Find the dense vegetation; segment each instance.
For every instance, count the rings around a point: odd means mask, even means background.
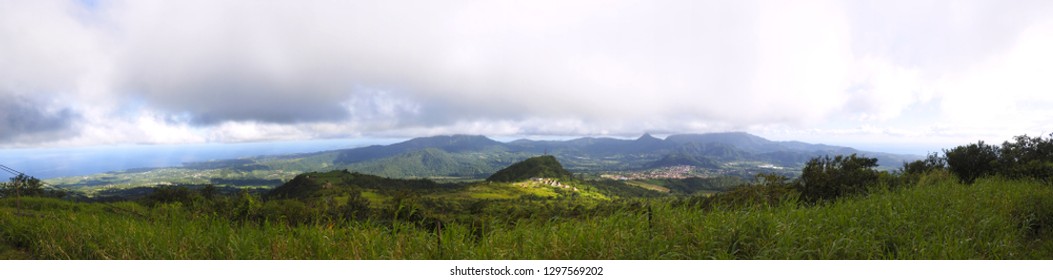
[[[439,227],[423,227],[411,222],[319,221],[296,225],[277,220],[257,222],[234,222],[221,215],[198,212],[195,207],[172,202],[151,207],[135,203],[89,204],[42,198],[23,198],[22,213],[13,212],[13,199],[0,199],[0,231],[5,241],[34,258],[63,259],[714,259],[985,259],[1052,258],[1049,231],[1053,215],[1053,189],[1043,183],[995,178],[978,180],[974,185],[964,185],[942,172],[926,175],[917,186],[897,191],[879,191],[866,197],[810,206],[786,201],[772,205],[710,209],[658,200],[575,218],[506,220],[495,214],[481,224],[449,223]]]
[[[874,170],[876,159],[857,155],[812,158],[797,179],[767,173],[715,194],[695,190],[713,182],[695,179],[666,184],[668,193],[650,190],[621,180],[583,181],[561,173],[544,173],[555,158],[536,158],[514,169],[507,178],[527,178],[471,183],[438,183],[428,180],[392,179],[345,171],[306,173],[261,196],[248,191],[226,192],[213,186],[161,188],[134,201],[89,203],[22,194],[26,177],[1,185],[0,215],[0,257],[56,259],[1044,259],[1053,258],[1053,186],[1048,173],[1053,163],[1051,139],[1021,137],[997,147],[979,143],[958,147],[912,162],[893,172]],[[7,196],[15,187],[20,197]]]
[[[533,178],[546,178],[569,179],[574,175],[564,169],[557,159],[553,156],[546,155],[527,159],[521,162],[516,163],[504,169],[500,170],[487,178],[487,181],[498,182],[513,182],[527,180]]]

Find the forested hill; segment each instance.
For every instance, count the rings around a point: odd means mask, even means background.
[[[546,178],[569,179],[574,175],[564,169],[554,156],[546,155],[544,156],[534,157],[512,165],[495,173],[487,178],[487,181],[500,182],[513,182],[526,180],[532,178]]]

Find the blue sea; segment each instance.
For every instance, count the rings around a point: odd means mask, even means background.
[[[120,171],[137,168],[176,167],[189,162],[244,158],[265,155],[278,155],[304,153],[361,147],[370,145],[395,143],[394,139],[336,139],[334,140],[314,140],[304,141],[215,144],[151,145],[132,145],[56,148],[0,149],[0,163],[14,169],[35,177],[43,179],[72,176],[79,176],[114,171]],[[10,174],[0,174],[1,179],[6,177]]]

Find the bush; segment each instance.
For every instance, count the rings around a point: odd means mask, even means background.
[[[60,198],[66,195],[66,193],[62,191],[45,189],[42,181],[34,177],[20,174],[15,177],[11,178],[9,183],[0,183],[0,197],[13,197],[17,196],[28,197],[51,197]]]
[[[191,205],[195,200],[200,199],[201,195],[182,186],[164,186],[155,188],[153,192],[140,200],[141,204],[152,207],[158,204],[163,204],[179,202],[184,205]]]
[[[281,199],[277,200],[271,200],[264,203],[260,210],[261,220],[265,220],[279,222],[283,222],[289,225],[294,225],[305,224],[311,221],[315,216],[305,203],[297,200],[287,199]]]
[[[1053,177],[1053,139],[1043,139],[1040,137],[1029,137],[1025,135],[1015,137],[1015,142],[1004,142],[999,152],[998,165],[1000,173],[1006,177],[1015,178],[1034,178],[1042,180],[1048,180]]]
[[[797,188],[801,194],[801,198],[809,202],[816,202],[826,200],[831,200],[848,195],[866,193],[868,187],[878,182],[878,172],[873,169],[877,164],[877,158],[860,157],[853,154],[846,157],[840,155],[833,158],[827,156],[810,159],[802,171],[802,174],[797,183]]]
[[[774,174],[758,174],[756,177],[758,183],[737,186],[728,191],[716,194],[706,199],[702,202],[702,208],[707,209],[738,209],[757,206],[762,207],[772,207],[780,205],[783,203],[795,202],[801,195],[795,190],[786,177]]]
[[[354,220],[360,220],[365,219],[371,214],[370,201],[361,195],[361,192],[353,191],[345,204],[341,208],[341,213],[345,219]]]
[[[901,174],[908,175],[919,175],[946,168],[946,160],[935,153],[931,153],[924,160],[918,160],[908,163],[905,162],[899,171]]]
[[[945,150],[946,161],[950,171],[956,175],[962,183],[971,184],[978,178],[995,173],[997,161],[999,160],[999,151],[998,147],[991,145],[987,145],[982,140],[977,143],[956,147],[950,150]]]

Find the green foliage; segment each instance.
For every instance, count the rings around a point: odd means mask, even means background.
[[[1053,154],[1053,140],[1021,136],[996,148],[981,142],[945,151],[945,158],[932,154],[924,160],[904,164],[899,173],[874,171],[877,159],[853,155],[810,159],[797,181],[775,174],[759,174],[754,181],[711,196],[675,197],[612,180],[587,182],[574,180],[553,156],[537,157],[509,167],[500,178],[541,177],[566,179],[560,187],[534,181],[510,183],[492,181],[469,184],[440,184],[430,180],[400,180],[343,171],[304,173],[262,197],[242,189],[237,195],[211,185],[200,187],[172,186],[155,189],[134,203],[84,203],[37,197],[0,198],[0,258],[88,259],[602,259],[1053,259],[1053,188],[1049,187]],[[691,178],[656,182],[680,194],[726,188],[727,180]],[[21,191],[42,186],[35,178],[19,177],[4,185],[5,195],[16,183]]]
[[[310,208],[304,203],[300,201],[291,199],[280,199],[267,201],[261,206],[257,213],[256,220],[262,220],[290,225],[299,225],[306,224],[317,218],[323,217],[314,211],[315,209]]]
[[[709,158],[683,153],[673,153],[665,156],[647,166],[649,168],[658,168],[676,166],[694,166],[714,169],[719,168],[719,165]]]
[[[1015,136],[1015,142],[1005,141],[999,150],[998,166],[1002,175],[1013,178],[1033,178],[1043,180],[1048,180],[1053,179],[1053,138],[1029,137],[1025,135]]]
[[[720,192],[727,191],[734,187],[747,183],[747,180],[737,177],[723,176],[708,178],[692,177],[680,179],[667,179],[653,180],[654,183],[669,189],[672,193],[681,194],[694,194],[702,192]]]
[[[1011,178],[1030,178],[1049,181],[1053,178],[1053,138],[1029,137],[1024,135],[1014,137],[1014,142],[1006,141],[1000,146],[988,145],[982,141],[944,151],[948,168],[965,183],[971,183],[981,177],[995,174]]]
[[[664,194],[657,191],[646,189],[628,184],[623,181],[606,179],[606,180],[591,181],[587,182],[598,189],[599,192],[609,197],[617,197],[634,198],[639,197],[650,198],[666,196]]]
[[[902,167],[894,173],[881,172],[879,180],[881,184],[888,187],[897,187],[914,185],[925,175],[935,172],[942,172],[947,169],[946,161],[944,157],[936,153],[931,153],[924,159],[911,162],[904,162]]]
[[[835,199],[846,195],[863,194],[867,192],[867,188],[878,182],[878,172],[872,169],[877,166],[877,158],[859,157],[853,154],[846,157],[838,155],[833,158],[826,156],[810,160],[803,169],[801,176],[798,181],[797,188],[801,194],[801,198],[809,202],[815,202]]]
[[[200,193],[196,193],[183,186],[161,186],[153,189],[153,192],[140,200],[141,203],[148,206],[152,206],[156,204],[169,203],[181,203],[184,205],[190,205],[196,200],[200,200],[204,198]]]
[[[504,166],[509,165],[509,161],[503,158],[485,154],[463,153],[451,153],[443,150],[432,148],[426,148],[422,150],[395,155],[385,158],[351,164],[347,167],[358,172],[387,177],[409,178],[420,177],[447,177],[470,178],[483,178]],[[487,155],[493,158],[482,158]]]
[[[905,162],[899,171],[902,174],[919,176],[933,171],[946,168],[946,163],[944,158],[935,153],[931,153],[924,160],[917,160],[909,163]]]
[[[1014,220],[1018,221],[1019,227],[1025,231],[1027,238],[1036,239],[1047,238],[1053,234],[1053,193],[1047,192],[1037,192],[1031,196],[1027,197],[1015,206],[1012,213]]]
[[[558,160],[553,156],[538,156],[514,164],[493,174],[486,181],[499,182],[514,182],[526,180],[533,178],[546,178],[569,179],[573,178],[573,174],[565,170]]]
[[[268,192],[265,197],[269,199],[281,199],[285,198],[306,200],[345,195],[365,189],[369,189],[391,195],[400,192],[411,191],[421,193],[427,193],[457,188],[457,184],[441,184],[425,179],[394,179],[343,170],[341,171],[319,172],[311,172],[298,175],[292,180]]]
[[[45,189],[42,181],[34,177],[20,174],[10,179],[10,182],[6,183],[0,183],[0,197],[7,197],[24,196],[37,197],[41,196],[46,197],[62,197],[66,194],[62,191]]]
[[[796,204],[800,195],[788,178],[775,174],[757,174],[755,184],[743,184],[733,187],[727,191],[708,196],[695,196],[687,198],[682,203],[709,210],[718,209],[744,209],[754,207],[770,208],[786,204]]]
[[[996,169],[996,165],[999,158],[999,151],[998,147],[991,145],[987,145],[982,140],[977,143],[971,144],[964,146],[959,146],[949,150],[944,151],[948,167],[951,172],[958,176],[963,183],[970,184],[980,177],[995,173]]]
[[[1037,181],[984,178],[967,187],[942,174],[923,175],[916,186],[813,206],[784,203],[761,207],[704,209],[676,206],[667,199],[617,201],[590,209],[541,200],[515,203],[524,207],[520,211],[509,205],[482,202],[469,206],[477,219],[444,222],[440,232],[434,226],[398,220],[384,223],[373,221],[333,221],[313,218],[288,224],[288,219],[309,214],[310,205],[288,200],[275,200],[261,210],[274,212],[287,220],[264,220],[257,222],[239,222],[220,215],[203,214],[177,202],[148,207],[133,203],[81,203],[44,198],[24,198],[25,215],[14,215],[14,199],[0,199],[0,243],[25,253],[23,257],[43,259],[1046,259],[1053,258],[1049,226],[1053,211],[1053,189]],[[564,215],[513,220],[504,219],[509,213],[544,212],[549,208]],[[759,185],[790,184],[781,178],[764,179]],[[425,208],[444,203],[425,199],[414,202]]]

